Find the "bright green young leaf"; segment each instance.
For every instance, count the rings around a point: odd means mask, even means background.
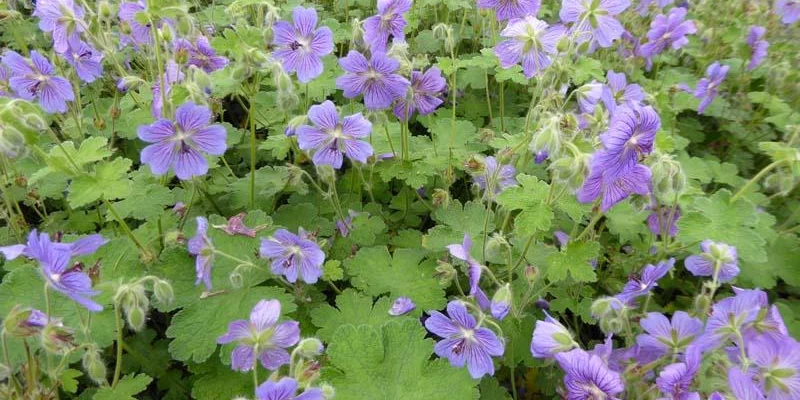
[[[152,378],[144,374],[140,374],[136,375],[133,374],[122,377],[115,388],[107,387],[102,388],[93,396],[93,400],[136,400],[135,396],[145,390],[152,380]]]
[[[112,161],[97,164],[92,174],[79,176],[73,180],[69,190],[68,200],[72,209],[77,208],[97,200],[106,199],[106,200],[123,199],[130,195],[132,190],[132,184],[127,175],[132,164],[131,160],[124,158],[117,158]]]
[[[310,311],[313,324],[320,328],[317,332],[317,336],[324,341],[331,341],[337,328],[344,325],[368,325],[379,328],[389,321],[399,317],[390,316],[388,312],[392,304],[392,300],[386,297],[381,297],[375,302],[371,296],[365,295],[353,289],[347,289],[336,297],[336,308],[326,303]]]
[[[565,280],[569,274],[573,280],[580,282],[594,282],[597,278],[590,262],[598,257],[601,247],[599,243],[595,242],[581,242],[571,241],[562,251],[550,255],[547,259],[546,277],[553,282],[557,282]]]

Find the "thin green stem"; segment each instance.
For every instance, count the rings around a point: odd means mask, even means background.
[[[251,209],[255,209],[255,185],[256,163],[256,140],[255,117],[255,95],[254,93],[250,100],[248,116],[250,131],[250,171],[249,194],[249,203]],[[258,79],[258,74],[256,74],[256,79]]]
[[[123,357],[123,332],[122,319],[118,304],[115,302],[114,306],[115,318],[116,333],[117,335],[115,368],[111,386],[113,388],[115,388],[119,380],[121,374]]]
[[[579,241],[591,231],[599,220],[602,218],[603,214],[598,212],[593,217],[585,228],[575,239],[575,241]]]
[[[123,231],[135,245],[140,252],[144,256],[149,256],[150,252],[146,249],[120,215],[112,204],[107,199],[103,198],[102,200],[104,204],[114,218],[120,225]]]
[[[756,183],[761,179],[766,176],[769,172],[782,164],[786,162],[786,160],[778,160],[773,162],[765,167],[756,175],[752,178],[735,194],[730,198],[730,203],[733,203],[737,200],[744,194]]]

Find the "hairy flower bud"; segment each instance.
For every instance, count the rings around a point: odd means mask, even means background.
[[[320,340],[312,337],[301,340],[297,347],[298,354],[302,357],[310,359],[315,357],[321,355],[324,350],[324,346]]]
[[[52,354],[62,354],[67,350],[74,346],[74,334],[73,330],[56,321],[50,321],[42,330],[40,335],[42,347],[48,352]]]
[[[322,389],[323,395],[323,396],[326,400],[330,400],[334,398],[335,396],[335,391],[334,387],[328,384],[324,384],[320,385],[320,389]]]
[[[145,310],[140,307],[134,307],[126,312],[126,320],[129,327],[136,332],[141,331],[144,327],[146,320]]]
[[[533,136],[529,148],[533,153],[546,152],[550,157],[554,159],[558,158],[560,154],[562,137],[561,126],[562,116],[559,114],[551,114],[543,119],[543,121]]]
[[[432,201],[434,205],[439,206],[446,208],[450,205],[451,197],[449,191],[442,189],[438,188],[434,190],[432,197]]]
[[[299,104],[299,99],[298,95],[293,92],[289,91],[278,91],[276,98],[276,103],[279,108],[280,109],[288,112],[297,108]]]
[[[457,273],[454,267],[450,264],[443,261],[439,261],[437,266],[435,269],[436,273],[434,275],[439,279],[439,283],[443,286],[449,286],[454,278],[456,277]]]
[[[499,320],[504,319],[510,310],[512,305],[512,294],[510,284],[506,283],[497,290],[493,296],[491,301],[490,310],[493,317]]]
[[[539,269],[536,267],[532,265],[527,265],[524,270],[524,275],[529,284],[534,284],[537,280],[539,276]]]
[[[650,167],[652,174],[653,190],[658,200],[666,203],[670,203],[674,202],[676,196],[680,196],[686,185],[686,177],[684,172],[680,163],[667,154],[655,153],[650,156]]]
[[[99,385],[102,385],[106,383],[107,369],[98,349],[94,346],[90,346],[83,355],[82,362],[83,367],[90,379]]]
[[[157,280],[153,285],[153,293],[157,301],[164,305],[168,305],[172,303],[175,298],[173,288],[169,282],[165,280]]]

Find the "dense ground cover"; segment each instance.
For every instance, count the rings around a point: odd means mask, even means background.
[[[0,161],[2,196],[0,238],[1,398],[162,399],[543,399],[800,399],[800,212],[800,83],[798,65],[800,4],[796,1],[542,0],[337,0],[305,3],[264,0],[176,1],[11,0],[0,7]]]

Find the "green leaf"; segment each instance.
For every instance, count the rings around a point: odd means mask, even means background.
[[[393,321],[380,328],[367,325],[344,325],[336,331],[327,351],[331,362],[331,368],[323,370],[323,379],[327,380],[336,388],[337,398],[349,400],[428,400],[433,399],[474,400],[474,388],[478,381],[470,378],[465,368],[453,368],[446,359],[430,360],[434,343],[433,339],[425,339],[426,331],[416,320],[407,319],[402,321]]]
[[[524,237],[530,236],[538,232],[549,230],[554,216],[552,209],[547,203],[547,197],[549,190],[549,185],[534,176],[522,174],[516,177],[520,185],[508,188],[498,195],[497,203],[512,210],[522,210],[515,218],[514,229],[517,234]]]
[[[264,299],[276,299],[280,301],[283,315],[293,312],[296,307],[292,301],[292,297],[281,288],[264,286],[245,288],[212,296],[193,303],[179,312],[172,318],[172,322],[166,333],[167,337],[175,339],[169,345],[170,353],[174,359],[181,361],[203,362],[214,353],[216,346],[216,339],[226,332],[229,322],[238,319],[247,319],[250,311],[257,302]]]
[[[249,398],[253,393],[253,384],[251,374],[247,374],[237,371],[232,370],[230,365],[226,365],[221,362],[219,357],[210,357],[210,360],[198,365],[192,364],[188,367],[196,379],[193,382],[191,389],[191,398],[198,400],[212,400],[242,398]]]
[[[344,325],[368,325],[379,328],[389,321],[398,317],[391,316],[388,312],[392,303],[391,299],[382,296],[375,303],[371,296],[362,294],[353,289],[347,289],[336,297],[336,307],[326,304],[321,305],[310,312],[313,324],[320,328],[316,335],[324,341],[331,341],[337,328]]]
[[[124,198],[131,194],[132,187],[132,183],[128,178],[128,171],[132,164],[131,160],[124,158],[118,158],[111,161],[97,164],[93,173],[79,176],[73,180],[69,191],[68,200],[72,209],[77,208],[97,200],[103,199],[110,200]]]
[[[629,201],[618,204],[606,213],[607,223],[610,232],[618,236],[621,243],[635,242],[639,240],[641,235],[647,235],[649,231],[645,222],[648,215],[647,211],[635,209]]]
[[[35,182],[39,179],[53,172],[62,172],[72,176],[76,175],[75,169],[72,163],[73,162],[80,168],[86,165],[100,160],[111,155],[111,151],[106,147],[107,139],[103,137],[95,136],[87,139],[82,142],[79,149],[76,150],[74,143],[70,141],[65,142],[58,146],[51,148],[47,161],[49,166],[44,169],[39,171],[31,177],[31,182]]]
[[[325,280],[336,281],[344,279],[344,273],[340,260],[327,260],[323,266],[323,279]]]
[[[352,284],[366,293],[376,297],[383,294],[389,293],[392,299],[402,296],[408,297],[417,304],[418,308],[422,310],[439,309],[445,305],[445,294],[434,275],[436,263],[430,260],[422,261],[423,254],[416,249],[396,249],[392,257],[386,247],[361,248],[356,256],[346,261],[345,266],[347,271],[352,277]]]
[[[68,393],[76,393],[78,388],[78,382],[77,378],[83,375],[81,371],[73,369],[66,369],[61,373],[60,377],[61,385],[61,389]]]
[[[746,262],[742,263],[741,270],[738,280],[741,282],[746,282],[750,286],[768,289],[775,287],[778,278],[782,279],[792,286],[800,286],[800,252],[796,251],[800,248],[800,239],[794,235],[782,235],[769,245],[767,249],[768,259],[762,263],[752,263]]]
[[[123,200],[114,203],[114,207],[123,219],[131,217],[142,220],[153,220],[162,215],[166,207],[174,205],[175,201],[175,196],[171,190],[157,182],[153,182],[153,178],[147,173],[134,173],[133,186],[133,192]],[[112,221],[113,217],[108,210],[106,214],[106,221]]]
[[[145,390],[152,380],[148,375],[142,374],[135,375],[131,374],[125,376],[117,382],[116,388],[106,387],[101,387],[93,397],[93,400],[137,400],[134,396]]]
[[[580,242],[572,241],[560,252],[552,254],[547,257],[547,262],[546,277],[552,282],[562,281],[566,279],[568,272],[574,281],[583,282],[595,282],[597,278],[590,262],[598,257],[601,247],[599,243],[595,242]]]
[[[479,387],[480,393],[480,400],[511,400],[512,398],[506,389],[500,386],[498,380],[492,377],[488,377],[481,380]]]
[[[436,209],[432,216],[436,221],[446,225],[459,234],[468,233],[473,237],[478,237],[485,231],[490,232],[494,230],[494,213],[490,210],[489,222],[488,226],[484,229],[484,221],[486,217],[486,208],[479,202],[468,202],[463,206],[458,200],[454,200],[448,207]]]

